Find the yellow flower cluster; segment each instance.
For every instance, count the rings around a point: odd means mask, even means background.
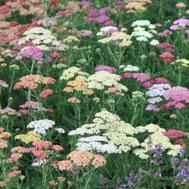
[[[189,65],[189,60],[185,59],[177,59],[176,61],[171,64],[176,64],[183,67],[187,67],[188,69]]]
[[[75,42],[79,42],[80,41],[76,36],[70,35],[64,39],[63,42],[67,44],[74,43]]]
[[[81,69],[77,67],[73,66],[74,67],[69,67],[68,69],[64,70],[61,76],[60,75],[60,80],[68,80],[72,79],[77,76],[83,76],[88,77],[88,73],[81,71]]]
[[[126,86],[118,82],[121,80],[120,76],[106,71],[99,71],[94,74],[89,76],[88,79],[87,84],[88,82],[88,86],[90,89],[94,89],[103,90],[109,88],[114,87],[114,91],[116,88],[119,92],[123,91],[127,91],[128,90]]]
[[[41,135],[40,135],[37,133],[33,131],[29,131],[31,132],[27,132],[26,134],[20,134],[15,136],[15,140],[16,139],[28,144],[29,143],[34,142],[32,141],[37,141],[41,139]]]
[[[81,71],[81,69],[77,67],[72,67],[63,71],[62,75],[60,76],[60,80],[64,80],[68,81],[67,84],[67,85],[63,90],[64,92],[69,93],[78,92],[82,92],[82,94],[84,94],[89,95],[89,96],[93,94],[93,90],[88,87],[87,79],[88,75],[88,73]],[[81,102],[80,101],[79,99],[75,97],[72,97],[68,99],[68,102],[76,104]]]

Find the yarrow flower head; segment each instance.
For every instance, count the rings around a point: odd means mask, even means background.
[[[171,30],[175,30],[184,29],[188,26],[189,26],[189,19],[182,18],[180,19],[179,19],[173,22],[173,24],[170,28]]]
[[[32,47],[27,47],[22,49],[20,53],[21,56],[24,57],[31,58],[38,61],[42,61],[44,57],[44,54],[42,50],[41,49],[37,47],[31,46]]]
[[[126,47],[131,45],[132,43],[132,37],[124,32],[123,30],[119,31],[115,31],[110,34],[110,35],[103,37],[103,38],[98,40],[99,43],[104,43],[102,44],[110,43],[114,44],[120,47]]]
[[[160,105],[157,105],[163,101],[163,97],[164,93],[170,89],[172,87],[168,84],[155,84],[151,86],[146,93],[147,96],[151,98],[148,99],[148,104],[146,108],[146,110],[151,111],[160,111]]]
[[[112,73],[114,73],[118,70],[116,68],[109,66],[103,65],[99,65],[96,67],[96,71],[106,71]]]
[[[24,104],[20,105],[20,108],[24,108],[25,109],[29,108],[37,110],[40,108],[40,104],[38,102],[32,101],[26,101]]]
[[[159,41],[155,39],[154,38],[154,37],[157,33],[156,28],[157,27],[149,22],[151,21],[145,20],[138,20],[134,22],[133,22],[131,26],[135,29],[134,30],[131,35],[132,37],[136,38],[137,41],[144,42],[148,42],[151,46],[155,46],[159,44]]]
[[[61,171],[67,171],[76,172],[81,168],[87,168],[88,166],[92,166],[96,168],[98,168],[102,167],[106,165],[106,159],[101,155],[90,152],[81,151],[75,150],[68,154],[66,158],[68,159],[60,161],[53,162],[53,167]]]
[[[139,11],[143,11],[145,10],[147,5],[153,2],[150,0],[130,0],[128,1],[124,1],[126,2],[126,6],[125,7],[128,13],[135,13]]]
[[[93,119],[92,123],[81,126],[81,128],[78,128],[69,132],[68,135],[74,136],[77,135],[83,135],[78,140],[76,146],[78,150],[87,151],[92,151],[112,153],[116,153],[127,152],[132,150],[135,155],[142,159],[147,159],[149,156],[148,152],[156,147],[154,146],[161,144],[164,149],[168,150],[168,154],[173,156],[177,154],[181,147],[180,145],[174,145],[168,140],[170,139],[161,133],[166,131],[155,124],[149,124],[145,126],[139,126],[135,128],[130,124],[123,121],[115,114],[113,114],[105,110],[103,110],[96,114],[94,119]],[[144,141],[139,143],[138,135],[147,131],[148,135]]]
[[[1,80],[0,81],[0,87],[4,88],[8,88],[8,85],[5,81]]]
[[[110,87],[114,87],[122,91],[126,91],[128,90],[126,86],[121,84],[120,82],[119,84],[119,82],[121,78],[119,75],[113,74],[106,71],[99,71],[94,74],[89,76],[87,80],[88,86],[88,87],[92,89],[103,90]]]
[[[46,131],[53,127],[54,124],[55,126],[55,122],[51,120],[45,119],[41,120],[39,120],[30,122],[27,126],[27,128],[30,128],[35,129],[33,131],[40,134],[45,135],[46,135]]]
[[[15,136],[15,139],[19,140],[27,144],[30,143],[34,141],[40,140],[41,139],[41,135],[33,131],[31,131],[25,134],[20,134]]]
[[[173,107],[180,109],[184,108],[189,102],[189,89],[184,87],[176,86],[174,87],[173,87],[166,91],[163,95],[165,99],[165,100],[169,101],[164,105],[164,108],[168,108]]]
[[[15,90],[23,88],[28,88],[29,90],[33,90],[37,89],[39,84],[43,84],[46,85],[50,84],[54,84],[56,80],[54,78],[50,77],[44,77],[40,75],[28,75],[21,77],[19,82],[17,82],[14,86],[14,88]]]
[[[30,50],[33,50],[33,56],[36,55],[40,55],[41,57],[42,52],[38,50],[40,49],[44,51],[49,50],[53,47],[53,50],[65,50],[67,47],[62,42],[58,41],[54,35],[53,35],[51,31],[42,27],[34,27],[29,29],[23,33],[23,37],[19,39],[18,44],[21,45],[25,45],[29,42],[31,42],[35,47],[35,49],[30,49],[33,47],[28,46],[24,47],[21,51],[22,53],[22,50],[29,48],[29,50],[25,51],[27,52],[26,55],[28,54],[29,55],[32,51],[30,53]],[[37,54],[36,53],[37,51]]]

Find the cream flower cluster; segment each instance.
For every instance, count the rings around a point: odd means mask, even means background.
[[[121,120],[119,116],[105,110],[103,110],[96,114],[91,124],[86,124],[75,130],[70,131],[68,135],[73,136],[78,135],[82,135],[82,137],[78,139],[76,146],[77,150],[88,151],[92,151],[112,153],[119,153],[131,151],[137,156],[142,159],[147,159],[149,156],[149,150],[155,149],[156,145],[160,145],[167,150],[168,155],[175,156],[180,152],[181,146],[179,145],[174,145],[170,142],[169,138],[163,135],[162,132],[165,132],[165,129],[160,128],[158,125],[153,124],[149,124],[145,126],[139,126],[135,128],[132,125]],[[142,142],[141,140],[141,135],[144,136],[144,132],[146,137]]]
[[[154,37],[157,33],[156,28],[157,27],[149,22],[151,21],[145,20],[138,20],[134,22],[133,22],[131,26],[135,29],[134,30],[131,35],[132,37],[136,38],[137,41],[145,42],[149,42],[150,45],[155,46],[159,44],[159,41],[155,39],[154,38]]]
[[[118,75],[105,71],[99,71],[95,73],[94,74],[89,76],[87,82],[88,80],[88,87],[92,89],[105,90],[103,89],[113,87],[121,91],[126,91],[128,90],[126,86],[118,82],[121,80],[121,77]]]
[[[87,79],[88,79],[89,74],[85,72],[81,71],[81,69],[77,67],[71,67],[63,71],[62,75],[60,76],[60,80],[64,80],[67,81],[66,87],[63,90],[64,92],[69,93],[77,92],[81,92],[85,95],[89,95],[89,96],[93,94],[93,90],[88,87]]]
[[[21,45],[26,44],[28,42],[33,42],[31,43],[42,50],[50,50],[50,47],[53,47],[54,50],[65,50],[66,48],[66,47],[62,42],[58,41],[54,35],[53,35],[51,31],[42,27],[35,27],[28,30],[23,33],[23,37],[19,39],[18,44]],[[26,46],[25,48],[27,48]]]
[[[55,122],[51,120],[47,119],[42,119],[44,120],[38,120],[30,122],[27,126],[27,128],[32,128],[34,132],[44,135],[46,135],[46,131],[53,127],[54,124],[55,126]]]
[[[147,138],[142,142],[140,143],[140,147],[137,149],[133,151],[133,153],[142,159],[147,159],[149,156],[149,151],[155,149],[155,148],[157,145],[161,145],[163,149],[168,150],[167,154],[171,156],[177,156],[180,151],[182,147],[179,145],[175,145],[170,142],[169,138],[162,134],[162,133],[166,131],[166,130],[161,128],[157,125],[153,124],[147,124],[149,125],[136,127],[138,134],[143,134],[141,133],[147,132],[148,134]]]
[[[103,36],[109,33],[109,35],[108,35],[103,38],[98,40],[99,43],[103,43],[104,44],[109,43],[113,43],[119,46],[119,47],[123,47],[130,46],[132,43],[132,37],[124,32],[124,29],[123,29],[120,31],[119,31],[114,28],[109,28],[109,30],[105,31],[102,30],[96,34],[100,36],[102,35]]]
[[[178,59],[174,62],[170,64],[175,64],[179,66],[181,66],[187,68],[189,67],[189,60],[185,59]]]
[[[60,80],[69,80],[75,78],[77,76],[81,76],[88,77],[89,75],[88,73],[81,71],[81,69],[77,67],[73,66],[74,67],[70,67],[66,69],[65,69],[60,77]]]
[[[83,137],[79,139],[77,144],[76,145],[78,150],[91,151],[105,152],[112,153],[116,153],[124,151],[126,152],[132,148],[130,147],[134,147],[138,145],[139,145],[138,140],[131,136],[135,133],[135,129],[131,126],[133,125],[128,124],[123,121],[120,120],[119,116],[116,115],[109,112],[105,110],[103,110],[95,115],[95,118],[93,119],[93,123],[84,125],[80,128],[84,131],[83,135],[91,132],[94,135],[87,137]],[[70,132],[69,131],[69,135],[73,136],[74,135],[80,135],[81,133],[79,129],[77,129]]]
[[[70,35],[66,37],[63,41],[64,43],[69,44],[76,42],[79,42],[80,41],[79,38],[75,37],[77,36]]]

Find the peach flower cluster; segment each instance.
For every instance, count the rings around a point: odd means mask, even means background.
[[[46,85],[50,84],[54,84],[56,80],[54,78],[50,77],[44,77],[40,75],[28,75],[21,77],[19,82],[18,82],[14,85],[14,89],[17,90],[17,89],[26,88],[30,90],[34,90],[37,89],[39,84],[43,84]]]
[[[91,165],[95,167],[95,168],[99,168],[105,166],[106,164],[106,158],[105,160],[104,156],[90,152],[83,151],[79,151],[75,150],[76,151],[73,151],[67,156],[67,160],[58,161],[53,163],[53,166],[57,169],[62,171],[66,170],[69,171],[73,171],[77,168],[82,167],[80,168],[85,168]]]
[[[127,2],[126,6],[127,12],[134,13],[138,11],[142,11],[146,9],[146,7],[145,9],[146,5],[150,4],[151,3],[153,2],[150,0],[130,0],[128,1]]]

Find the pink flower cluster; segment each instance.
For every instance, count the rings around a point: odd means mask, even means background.
[[[125,78],[136,79],[140,84],[141,82],[141,84],[150,79],[150,75],[146,73],[138,73],[126,72],[121,76],[123,80]]]
[[[170,35],[174,32],[170,31],[172,30],[166,29],[160,33],[158,34],[162,37],[166,36],[169,35]]]
[[[106,71],[112,73],[114,73],[118,70],[116,68],[109,66],[103,65],[99,65],[96,67],[96,71]]]
[[[38,159],[43,160],[47,158],[48,156],[48,154],[46,150],[50,148],[52,149],[50,150],[59,151],[57,152],[64,150],[63,147],[62,147],[59,145],[53,145],[51,142],[42,140],[40,141],[35,141],[32,143],[33,147],[31,148],[30,148],[33,155],[37,157]]]
[[[20,115],[16,110],[10,107],[7,107],[3,109],[0,109],[0,115],[16,115],[16,116]]]
[[[103,24],[107,26],[111,25],[115,22],[114,21],[110,19],[110,18],[107,14],[109,11],[110,10],[106,8],[102,8],[98,10],[93,10],[90,12],[89,13],[87,17],[87,23],[91,24],[92,23]]]
[[[163,132],[163,135],[167,136],[169,139],[174,139],[177,145],[178,144],[182,146],[185,146],[185,143],[184,138],[188,133],[184,131],[181,130],[171,129],[165,132]]]
[[[184,29],[188,26],[189,26],[189,19],[186,19],[182,18],[180,19],[179,19],[175,21],[174,22],[172,26],[170,28],[171,30],[175,30]]]
[[[143,86],[146,88],[150,88],[152,85],[157,84],[169,84],[169,81],[166,79],[162,77],[159,77],[153,80],[150,80],[143,83]]]
[[[176,139],[184,137],[187,133],[185,131],[173,129],[169,129],[171,130],[167,130],[166,132],[163,132],[164,135],[171,139]]]
[[[39,48],[32,46],[30,47],[28,47],[21,52],[21,56],[24,57],[31,58],[35,60],[42,61],[43,59],[44,54],[42,50]]]
[[[40,92],[40,97],[44,98],[48,98],[47,97],[52,95],[53,94],[53,90],[49,89],[44,89],[44,90]]]
[[[162,43],[158,45],[157,44],[157,48],[162,50],[165,51],[158,56],[162,59],[164,60],[162,61],[168,63],[170,62],[174,62],[176,58],[175,57],[174,52],[175,54],[175,46],[170,43],[164,42],[166,43]]]
[[[120,9],[125,9],[125,5],[126,6],[124,2],[120,0],[118,0],[116,3],[116,7]]]
[[[81,8],[88,9],[92,8],[93,7],[93,3],[89,1],[81,1],[80,4]]]
[[[0,81],[0,86],[3,88],[8,88],[8,85],[5,81],[1,80]]]
[[[168,109],[172,107],[179,108],[177,109],[181,109],[185,108],[186,104],[189,104],[189,89],[184,87],[176,86],[169,89],[169,90],[165,92],[163,96],[164,96],[164,98],[168,101],[163,107],[164,109]]]
[[[157,84],[168,84],[169,82],[168,80],[162,77],[158,77],[158,78],[152,80],[151,78],[150,80],[150,74],[146,73],[139,73],[125,72],[121,77],[122,79],[127,78],[132,79],[136,79],[141,85],[142,83],[142,86],[146,88],[150,88],[152,85]]]
[[[36,110],[40,108],[40,104],[38,102],[32,101],[26,101],[24,104],[20,105],[20,108],[25,108],[23,109],[28,108],[35,109]]]
[[[157,44],[157,48],[162,49],[169,52],[175,52],[175,46],[173,44],[166,42],[162,43],[161,42],[158,46]]]

